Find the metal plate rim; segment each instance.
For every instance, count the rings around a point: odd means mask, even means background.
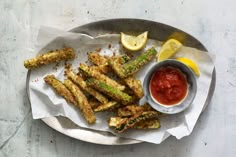
[[[96,144],[105,145],[126,145],[142,143],[142,141],[135,140],[122,138],[114,136],[115,137],[112,137],[117,139],[117,142],[102,142],[98,141],[88,140],[88,138],[83,138],[76,136],[70,134],[61,128],[52,124],[52,122],[56,122],[54,120],[58,118],[56,117],[50,117],[41,119],[41,120],[50,127],[59,132],[65,135],[79,140]],[[152,21],[144,19],[140,19],[132,18],[133,19],[127,18],[119,18],[115,19],[109,19],[97,21],[85,24],[74,28],[68,31],[75,32],[76,29],[78,31],[80,28],[85,27],[90,25],[94,25],[98,23],[113,21],[120,20],[133,20],[153,22],[156,23],[176,29],[182,31],[182,30],[175,27],[173,27],[169,25],[154,21]],[[210,88],[208,94],[208,96],[203,109],[202,112],[203,114],[203,112],[210,102],[214,93],[215,89],[216,79],[216,71],[214,66],[214,68]],[[28,99],[30,104],[31,104],[30,97],[29,88],[30,70],[28,70],[26,80],[26,90]],[[95,133],[94,132],[93,130],[87,130],[82,128],[80,131]],[[207,52],[207,50],[203,44],[194,37],[191,34],[190,36],[192,37],[200,43],[201,43],[203,47]],[[189,35],[189,34],[183,31],[185,33]]]

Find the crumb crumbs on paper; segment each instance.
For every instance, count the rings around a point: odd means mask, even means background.
[[[30,81],[33,82],[38,82],[39,81],[38,77],[37,79]]]
[[[52,69],[57,71],[57,70],[60,65],[59,61],[58,63],[56,63],[54,67]]]
[[[97,52],[100,52],[101,50],[101,48],[99,48],[94,50]]]
[[[68,61],[67,59],[64,63],[64,66],[67,66],[71,64],[66,62],[68,62]]]

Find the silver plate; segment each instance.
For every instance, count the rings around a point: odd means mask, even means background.
[[[139,19],[109,19],[111,20],[106,20],[94,22],[84,25],[75,28],[71,30],[71,32],[80,33],[86,34],[90,36],[95,37],[102,34],[113,33],[117,33],[124,32],[133,33],[137,34],[145,31],[149,31],[149,38],[160,40],[160,41],[164,41],[170,38],[174,38],[181,41],[185,46],[193,47],[205,51],[207,51],[203,44],[195,38],[187,33],[176,28],[157,22]],[[92,143],[107,145],[123,145],[141,143],[141,141],[134,140],[117,137],[112,134],[108,132],[90,130],[88,129],[82,128],[78,126],[68,119],[64,117],[51,117],[47,118],[42,119],[47,125],[56,130],[64,134],[73,138]],[[202,112],[203,112],[206,107],[210,102],[213,95],[215,89],[216,77],[216,73],[214,68],[210,88],[206,102]],[[27,74],[26,85],[27,94],[30,102],[29,83],[30,73],[30,69]]]

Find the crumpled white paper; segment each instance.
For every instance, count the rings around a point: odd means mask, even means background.
[[[182,47],[173,58],[178,57],[186,57],[191,59],[197,63],[201,72],[201,76],[197,80],[197,94],[191,106],[183,112],[178,114],[165,116],[161,118],[161,128],[153,130],[130,130],[121,134],[115,134],[118,136],[158,144],[165,140],[168,136],[172,135],[179,139],[190,134],[192,131],[203,108],[208,95],[214,67],[213,61],[209,55],[209,53],[192,48],[186,47]],[[68,118],[81,127],[104,131],[112,131],[107,125],[107,120],[113,114],[108,112],[96,113],[97,120],[95,125],[88,125],[87,123],[81,115],[79,109],[69,104],[61,97],[56,94],[51,87],[46,84],[43,79],[48,74],[54,74],[59,80],[64,81],[64,62],[61,62],[59,65],[53,64],[48,65],[32,70],[29,82],[29,90],[32,110],[33,118],[37,119],[54,116],[63,116]],[[50,50],[63,48],[64,47],[71,47],[75,49],[76,53],[76,59],[67,63],[72,63],[75,72],[77,70],[79,63],[87,63],[87,53],[99,48],[101,48],[101,53],[105,55],[109,55],[122,53],[122,47],[119,43],[120,40],[119,35],[110,34],[101,36],[94,38],[81,34],[62,31],[46,27],[41,27],[38,36],[38,48],[40,49],[39,53],[44,53]],[[143,67],[135,76],[142,81],[148,68],[156,61],[154,60]],[[161,42],[149,40],[145,49],[147,49],[153,46],[159,51]]]

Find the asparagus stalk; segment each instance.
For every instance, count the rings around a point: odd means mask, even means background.
[[[98,65],[108,65],[108,58],[107,60],[108,57],[100,55],[98,52],[90,52],[88,55],[89,62],[90,60],[93,64]]]
[[[88,93],[96,98],[99,102],[103,103],[107,103],[108,101],[108,99],[103,95],[99,92],[88,86],[87,85],[86,83],[81,76],[75,74],[71,69],[72,68],[67,68],[65,71],[65,73],[69,79],[70,79],[82,89]]]
[[[124,78],[124,80],[125,84],[133,91],[136,97],[140,99],[141,98],[142,98],[144,94],[143,91],[142,86],[140,80],[136,80],[134,77],[130,76],[126,78]]]
[[[94,109],[95,112],[99,112],[107,110],[112,109],[120,105],[119,104],[119,103],[115,101],[110,101],[110,102],[103,104],[100,105]]]
[[[126,105],[132,102],[132,97],[127,94],[123,92],[117,88],[110,86],[103,82],[99,80],[92,78],[91,78],[87,80],[87,84],[92,87],[96,89],[101,92],[106,94],[112,98],[117,101],[119,101],[123,104]]]
[[[32,69],[38,67],[42,65],[45,65],[54,62],[58,62],[62,60],[74,59],[75,58],[75,54],[73,49],[71,48],[64,48],[64,49],[52,51],[50,51],[44,54],[38,55],[37,57],[27,60],[24,61],[24,64],[25,68],[30,69]]]
[[[149,119],[141,121],[133,126],[133,128],[140,129],[156,129],[160,128],[160,123],[159,119]],[[116,117],[111,117],[108,122],[108,126],[111,127],[118,127],[119,125],[119,124],[123,123],[128,120],[128,118]]]
[[[82,92],[83,91],[80,91],[79,87],[74,84],[71,80],[68,79],[64,80],[64,82],[65,86],[69,89],[74,96],[77,103],[84,117],[89,124],[91,124],[95,123],[96,119],[96,118],[92,109],[88,102],[87,98],[85,96]]]
[[[102,73],[105,74],[111,71],[111,66],[110,68],[108,60],[111,60],[118,59],[118,61],[120,64],[124,64],[124,63],[128,62],[129,58],[130,59],[127,55],[115,56],[109,57],[100,55],[98,52],[92,52],[88,54],[88,57],[91,62],[97,66],[93,66],[90,68],[93,68]]]
[[[130,62],[123,65],[119,64],[119,62],[117,60],[111,61],[109,63],[113,69],[117,74],[119,77],[124,78],[125,78],[137,72],[141,67],[147,63],[156,56],[157,52],[155,49],[156,48],[151,48],[139,56],[134,60]]]
[[[141,121],[134,126],[134,128],[141,129],[156,129],[160,128],[161,124],[160,126],[160,120],[158,119],[147,119],[149,120]]]
[[[125,121],[124,121],[121,123],[116,127],[115,126],[115,130],[119,133],[120,133],[130,128],[132,128],[138,123],[145,120],[155,118],[158,116],[158,112],[152,111],[145,111],[147,112],[143,112],[136,115],[130,118],[129,118]]]
[[[76,103],[74,96],[73,95],[66,87],[62,82],[56,79],[54,75],[46,75],[48,76],[44,77],[44,81],[48,84],[55,89],[55,90],[60,96],[64,97],[66,101],[75,105],[77,105],[77,101]]]
[[[114,56],[111,57],[105,56],[100,55],[98,52],[92,52],[88,54],[88,57],[90,61],[94,64],[98,66],[101,65],[109,65],[109,64],[108,60],[111,59],[111,60],[116,59],[118,59],[121,65],[122,64],[123,64],[129,61],[130,58],[126,55]]]
[[[79,69],[84,73],[89,76],[99,80],[99,81],[103,82],[108,85],[112,87],[116,88],[120,90],[124,90],[125,88],[125,86],[118,83],[114,80],[99,72],[94,69],[93,69],[88,66],[84,64],[80,64],[80,65]]]
[[[147,104],[141,106],[135,105],[131,105],[125,106],[121,108],[118,109],[118,113],[117,111],[119,117],[130,117],[142,112],[149,111],[155,111]]]

